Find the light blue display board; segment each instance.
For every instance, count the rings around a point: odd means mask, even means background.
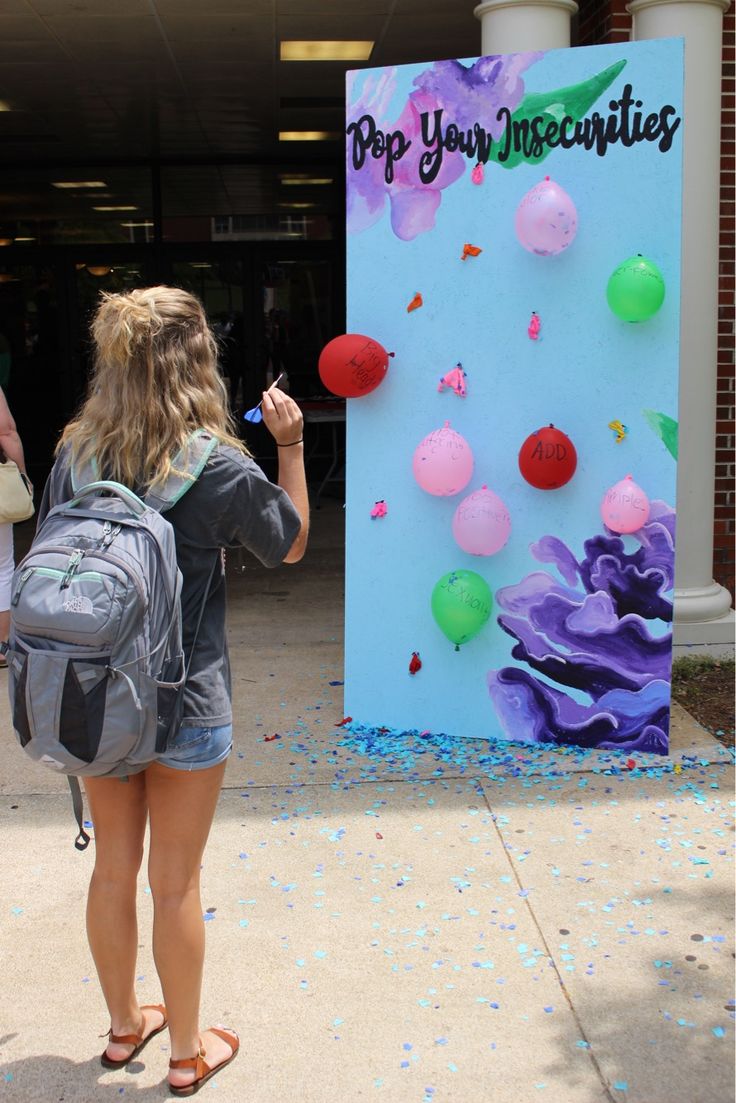
[[[667,752],[673,575],[678,360],[683,47],[678,39],[358,71],[348,78],[348,332],[368,335],[395,355],[379,388],[347,403],[346,713],[360,723],[403,730]],[[577,210],[578,228],[573,243],[557,256],[536,256],[519,245],[514,216],[524,195],[547,176],[567,192]],[[457,652],[433,618],[430,598],[440,576],[464,569],[483,576],[495,597],[490,621]],[[438,498],[420,488],[412,472],[413,451],[424,437],[448,421],[474,452],[474,476],[460,494]],[[503,549],[492,556],[469,555],[453,539],[452,519],[460,500],[485,484],[502,498],[511,518],[511,536]],[[665,302],[654,316],[635,325],[617,318],[606,301],[607,282],[621,261],[640,253],[658,266],[666,284]],[[571,438],[579,458],[574,478],[558,490],[536,490],[521,476],[517,456],[525,437],[551,422]],[[599,507],[604,493],[630,473],[652,503],[649,522],[636,534],[618,537],[604,527]],[[437,166],[436,123],[452,145],[452,121],[487,155],[481,184],[471,178],[479,156],[445,150],[435,179],[422,182]],[[468,396],[438,390],[439,379],[461,362]],[[533,310],[542,322],[537,341],[528,335]],[[620,443],[608,424],[617,420],[627,428]],[[379,500],[386,501],[386,517],[370,516]],[[413,652],[419,652],[421,670],[408,672]],[[483,251],[461,260],[466,242]],[[424,305],[406,310],[418,291]]]

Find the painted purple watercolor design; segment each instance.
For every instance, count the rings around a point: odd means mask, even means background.
[[[546,572],[533,572],[517,584],[500,589],[495,597],[503,612],[497,619],[502,629],[517,641],[510,654],[531,668],[507,667],[487,673],[489,694],[507,739],[664,754],[668,751],[672,630],[650,632],[650,622],[672,623],[672,600],[667,595],[674,585],[675,512],[663,501],[653,501],[649,522],[634,535],[641,547],[627,554],[623,539],[610,532],[593,536],[584,543],[584,556],[580,561],[558,537],[544,536],[529,549],[537,561],[554,565],[563,581]],[[566,694],[565,687],[581,691],[591,697],[585,704]]]
[[[430,185],[419,181],[418,162],[426,148],[421,141],[421,113],[442,109],[461,127],[471,127],[477,122],[497,139],[504,128],[495,116],[503,106],[513,113],[525,94],[521,74],[543,55],[535,53],[482,57],[468,68],[456,60],[438,61],[414,79],[414,87],[398,119],[390,124],[386,116],[396,85],[396,68],[387,68],[377,77],[367,76],[360,96],[354,99],[352,94],[356,73],[348,75],[348,125],[369,113],[383,131],[400,131],[413,143],[405,156],[396,163],[393,183],[386,183],[383,160],[368,158],[359,172],[355,170],[348,155],[347,221],[349,233],[360,233],[382,218],[387,200],[390,205],[391,227],[398,238],[408,241],[433,228],[443,189],[458,180],[466,171],[467,159],[461,151],[445,153],[440,171]]]

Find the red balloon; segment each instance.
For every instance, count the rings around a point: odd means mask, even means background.
[[[520,449],[518,460],[520,471],[526,481],[536,488],[545,490],[560,488],[572,478],[577,466],[577,454],[574,446],[568,435],[551,425],[541,428],[527,437]]]
[[[389,355],[381,345],[369,337],[358,334],[345,334],[332,339],[323,349],[320,355],[318,367],[323,384],[333,393],[343,397],[360,397],[375,389],[382,381],[387,372]]]

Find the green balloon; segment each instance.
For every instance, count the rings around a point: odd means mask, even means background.
[[[460,644],[466,643],[476,635],[490,618],[493,603],[491,591],[485,580],[478,573],[468,570],[459,570],[450,572],[441,577],[433,589],[431,600],[432,612],[438,625],[451,642],[455,643],[457,651]]]
[[[607,284],[607,299],[610,309],[621,319],[628,322],[640,322],[652,317],[660,308],[665,296],[665,286],[662,274],[655,263],[638,254],[624,261],[612,274]]]

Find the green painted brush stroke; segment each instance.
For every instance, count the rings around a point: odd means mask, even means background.
[[[583,119],[589,109],[614,81],[626,65],[625,58],[584,82],[554,91],[527,94],[511,117],[511,122],[530,121],[534,118],[548,116],[550,121],[561,122],[566,115],[576,122]],[[504,168],[513,168],[522,163],[539,163],[547,157],[551,150],[545,147],[538,156],[530,156],[522,152],[511,152],[507,161],[498,162],[498,152],[505,147],[502,137],[493,144],[489,159],[497,162]]]
[[[651,428],[663,442],[674,459],[678,459],[678,422],[663,413],[650,410],[642,410],[643,414]]]

